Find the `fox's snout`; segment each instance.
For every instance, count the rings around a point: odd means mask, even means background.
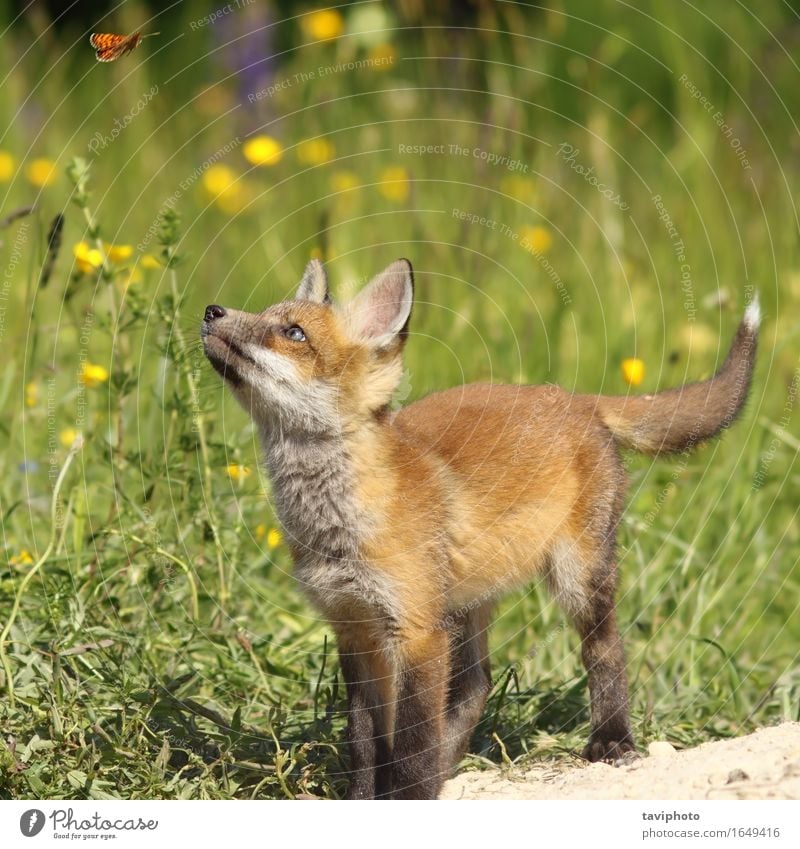
[[[204,315],[204,320],[207,322],[211,322],[226,315],[226,310],[222,306],[215,304],[211,304],[206,307]]]

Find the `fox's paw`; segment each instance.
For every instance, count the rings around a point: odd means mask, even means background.
[[[591,739],[582,754],[583,758],[591,762],[605,762],[617,765],[623,765],[639,758],[632,739],[614,740]]]

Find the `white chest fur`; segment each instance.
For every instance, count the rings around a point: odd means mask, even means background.
[[[279,435],[271,432],[264,435],[268,471],[272,482],[277,512],[295,554],[295,575],[305,593],[330,621],[367,622],[383,621],[390,629],[397,612],[396,595],[388,577],[361,556],[362,543],[369,532],[369,518],[355,501],[352,465],[342,438]]]

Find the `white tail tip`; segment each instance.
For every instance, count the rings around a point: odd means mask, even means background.
[[[744,322],[751,331],[757,330],[761,321],[761,310],[758,295],[758,293],[756,292],[746,309],[744,315]]]

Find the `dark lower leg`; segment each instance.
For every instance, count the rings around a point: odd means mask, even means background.
[[[394,768],[394,799],[435,799],[440,791],[444,776],[442,761],[442,739],[448,669],[448,642],[446,632],[440,631],[409,642],[402,647],[403,659],[400,670],[393,752]]]
[[[582,659],[588,675],[591,709],[591,735],[583,755],[590,761],[615,760],[635,748],[629,720],[628,692],[623,645],[616,623],[613,600],[597,600],[590,618],[579,625],[582,639]]]
[[[452,630],[450,648],[451,666],[447,712],[445,722],[442,764],[447,769],[453,769],[463,757],[468,747],[472,733],[482,714],[491,685],[488,651],[488,612],[472,611]]]
[[[390,735],[394,697],[392,672],[385,660],[385,656],[372,648],[359,650],[353,640],[343,640],[340,636],[340,662],[347,689],[348,707],[347,739],[349,744],[351,781],[347,796],[351,798],[373,798],[390,793],[392,784],[392,757]]]
[[[357,799],[370,799],[375,797],[376,746],[373,715],[370,710],[368,687],[368,681],[363,680],[362,664],[357,654],[341,650],[340,655],[340,663],[347,690],[348,703],[347,724],[347,737],[350,759],[350,784],[346,798]]]

